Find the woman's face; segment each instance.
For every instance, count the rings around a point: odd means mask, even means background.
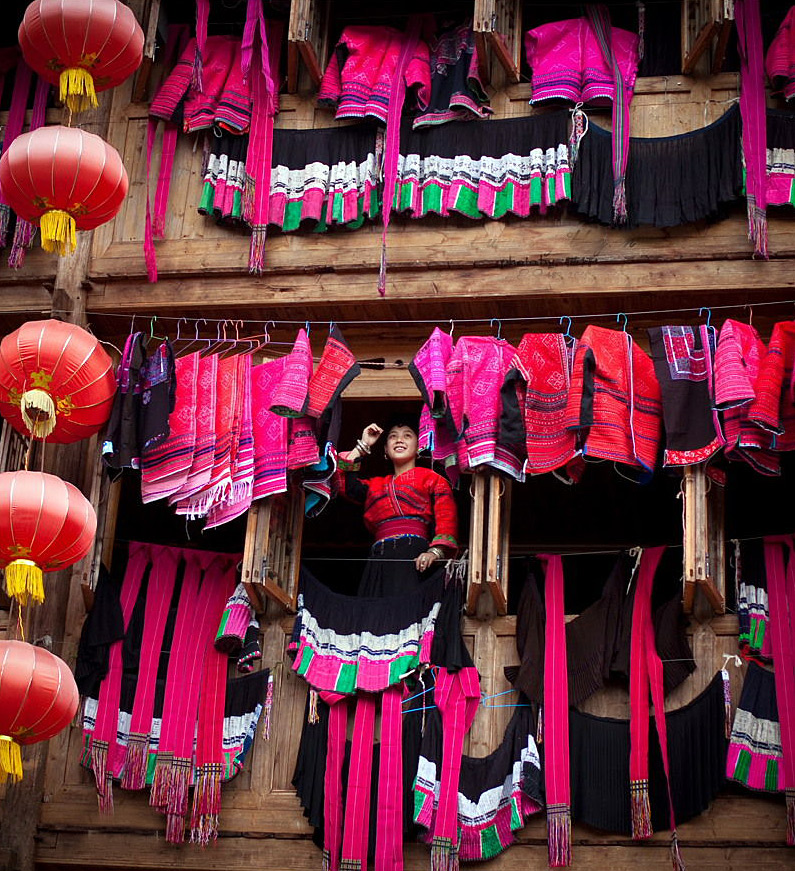
[[[388,458],[393,462],[404,462],[408,459],[416,458],[418,451],[418,437],[409,426],[396,426],[388,431],[386,442],[386,453]]]

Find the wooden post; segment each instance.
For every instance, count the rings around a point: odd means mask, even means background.
[[[725,561],[723,555],[725,541],[723,527],[723,497],[722,486],[708,477],[704,464],[684,468],[684,585],[683,602],[685,613],[692,613],[696,588],[700,588],[715,613],[725,613],[724,581]]]
[[[467,601],[466,612],[471,615],[475,613],[482,589],[484,576],[483,563],[484,556],[483,547],[483,540],[485,520],[485,473],[476,471],[473,475],[470,491],[472,499],[470,520],[469,553],[469,571]]]

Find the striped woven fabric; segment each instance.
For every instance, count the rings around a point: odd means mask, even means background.
[[[358,690],[380,692],[399,681],[408,673],[430,661],[431,647],[443,589],[443,576],[428,581],[416,596],[375,599],[344,596],[332,592],[302,568],[298,613],[290,649],[295,653],[293,669],[316,690],[352,694]]]

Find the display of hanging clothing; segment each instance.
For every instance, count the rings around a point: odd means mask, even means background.
[[[245,168],[248,143],[248,135],[234,135],[224,131],[216,132],[212,138],[205,171],[201,196],[198,208],[200,213],[214,218],[221,223],[230,224],[240,224],[243,220],[243,200],[245,189],[246,173]]]
[[[628,684],[630,667],[630,644],[634,591],[625,592],[629,585],[631,564],[628,555],[622,554],[617,559],[604,585],[601,596],[573,619],[565,623],[569,700],[571,706],[580,705],[593,694],[604,687],[608,679],[618,679]],[[506,678],[533,702],[539,705],[544,704],[543,681],[545,650],[545,609],[537,581],[532,571],[522,589],[517,610],[516,641],[520,665],[505,668]],[[682,612],[681,593],[677,594],[667,601],[655,602],[653,613],[656,648],[664,662],[663,681],[666,695],[680,685],[695,668],[692,651],[686,636],[686,620]]]
[[[749,420],[750,409],[758,394],[760,369],[766,354],[766,348],[754,327],[728,318],[721,327],[715,358],[715,404],[721,413],[726,444],[724,452],[727,458],[745,461],[762,474],[775,475],[780,474],[780,457],[772,450],[774,439],[773,434]]]
[[[633,94],[638,64],[638,37],[634,34],[611,26],[609,10],[603,5],[588,5],[587,17],[553,22],[528,31],[525,35],[526,58],[532,71],[532,105],[551,99],[569,100],[575,104],[612,104],[612,144],[613,190],[611,198],[613,223],[622,224],[627,220],[625,181],[628,151],[630,147],[629,126],[629,109]]]
[[[523,827],[528,818],[542,809],[540,760],[534,737],[535,727],[529,705],[519,699],[516,709],[507,726],[502,742],[493,752],[483,757],[462,756],[458,789],[458,816],[459,838],[458,853],[460,861],[481,861],[493,858],[515,841],[514,832]],[[427,712],[414,785],[415,801],[414,820],[426,830],[433,831],[441,787],[443,735],[441,718],[432,706]],[[432,696],[425,696],[429,700],[423,704],[432,705]]]
[[[765,60],[765,70],[775,93],[782,93],[786,100],[791,100],[795,95],[795,8],[790,7],[775,36],[769,47]]]
[[[735,576],[736,606],[739,625],[739,647],[743,654],[767,662],[771,657],[770,634],[768,630],[770,619],[763,545],[761,540],[735,541],[734,559],[735,563]]]
[[[577,432],[579,446],[585,459],[605,459],[622,465],[626,472],[643,481],[650,479],[656,465],[662,427],[661,395],[651,359],[627,333],[588,325],[581,338],[575,356],[565,420],[567,427]]]
[[[274,133],[269,214],[269,223],[287,233],[309,224],[315,232],[322,232],[335,225],[342,225],[351,229],[359,227],[366,218],[376,218],[380,211],[380,199],[378,189],[378,148],[376,131],[370,124],[323,129],[301,130],[276,129]]]
[[[576,343],[574,339],[569,342],[563,333],[528,333],[523,336],[502,387],[502,413],[500,423],[500,442],[520,446],[525,450],[524,472],[534,475],[566,468],[569,477],[577,479],[580,468],[575,434],[565,427],[565,415]]]
[[[766,175],[768,205],[795,205],[795,116],[790,112],[767,109],[767,160]]]
[[[419,110],[413,121],[413,128],[442,124],[452,120],[472,120],[486,118],[492,113],[487,94],[479,73],[479,59],[472,24],[463,24],[444,32],[433,38],[430,43],[431,87],[427,105]]]
[[[169,418],[175,407],[176,395],[175,361],[171,344],[166,338],[151,354],[147,354],[145,333],[137,332],[128,336],[117,371],[117,391],[102,447],[103,460],[111,473],[117,476],[126,468],[140,469],[142,455],[155,449],[170,435]]]
[[[222,607],[234,584],[236,556],[132,542],[126,571],[118,592],[125,634],[110,644],[107,675],[86,700],[83,713],[84,747],[81,763],[95,772],[100,808],[107,812],[113,809],[113,782],[120,781],[122,789],[142,789],[151,784],[150,803],[167,814],[167,840],[183,841],[186,825],[191,829],[191,839],[204,843],[216,837],[220,804],[220,783],[239,772],[262,710],[268,671],[226,684],[226,658],[213,647]],[[86,621],[84,650],[98,629],[96,621]],[[187,789],[195,786],[192,812]]]
[[[781,729],[776,701],[775,677],[772,672],[754,662],[750,662],[744,679],[742,691],[735,715],[730,738],[726,766],[726,776],[750,789],[768,792],[783,792],[785,787],[783,751],[781,739]]]
[[[748,410],[748,420],[773,435],[772,448],[778,452],[795,450],[795,406],[793,402],[792,374],[795,363],[795,320],[775,323],[765,354],[760,363],[755,391],[756,395]]]
[[[630,724],[628,720],[599,717],[572,708],[570,712],[570,745],[573,820],[600,830],[625,835],[632,834],[630,782]],[[726,751],[724,692],[722,676],[719,671],[705,690],[688,704],[665,715],[670,766],[671,793],[677,822],[683,823],[703,813],[715,799],[724,782]],[[670,823],[668,793],[659,745],[654,729],[649,725],[649,797],[651,826],[658,831],[666,830]]]
[[[6,76],[14,69],[14,82],[6,125],[3,130],[2,151],[6,152],[24,129],[31,85],[35,81],[33,104],[28,132],[32,132],[45,125],[45,115],[50,93],[50,84],[34,74],[20,53],[17,46],[0,49],[0,92],[5,83]],[[0,192],[0,247],[5,247],[10,240],[11,246],[8,258],[8,267],[16,269],[24,265],[26,251],[31,247],[37,230],[36,225],[13,213]],[[10,236],[12,225],[13,216],[13,236]]]
[[[504,339],[487,336],[464,336],[457,341],[447,365],[447,391],[451,416],[456,429],[457,443],[457,461],[461,471],[469,471],[486,464],[518,480],[522,480],[522,458],[513,446],[500,442],[501,386],[516,354],[516,349]]]
[[[330,706],[324,777],[324,863],[331,869],[365,867],[367,861],[375,711],[381,701],[381,747],[378,774],[378,826],[374,866],[381,871],[400,866],[402,851],[402,714],[403,680],[423,664],[437,663],[441,666],[437,678],[437,703],[443,716],[457,714],[445,738],[443,811],[434,830],[434,849],[446,857],[454,857],[455,823],[455,787],[468,711],[479,698],[478,679],[461,643],[459,622],[460,592],[454,583],[445,588],[443,573],[439,571],[412,595],[366,599],[335,595],[302,569],[299,610],[290,647],[295,656],[293,667]],[[343,803],[342,777],[349,704],[355,698],[356,705],[350,769]],[[309,775],[299,759],[303,780]]]
[[[404,128],[401,140],[397,174],[398,186],[394,208],[418,219],[434,212],[445,217],[455,212],[467,217],[500,219],[509,213],[526,218],[536,209],[543,214],[548,208],[566,202],[571,196],[569,152],[567,141],[568,112],[553,112],[528,117],[493,120],[486,124],[455,122],[426,131],[412,132]]]
[[[645,225],[668,227],[721,217],[743,193],[743,177],[741,157],[741,127],[739,110],[733,106],[724,115],[706,127],[675,136],[630,138],[626,172],[627,228]],[[606,224],[612,223],[613,174],[611,167],[611,132],[600,127],[591,119],[586,133],[579,145],[577,160],[572,164],[571,199],[576,212],[588,218]]]
[[[719,418],[714,406],[715,384],[715,354],[717,343],[717,330],[707,325],[697,327],[669,325],[649,328],[650,348],[656,374],[661,390],[665,441],[664,466],[680,466],[705,462],[725,444]]]

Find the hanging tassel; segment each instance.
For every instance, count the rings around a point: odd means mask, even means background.
[[[539,745],[543,744],[544,737],[543,720],[544,720],[543,713],[543,706],[540,705],[538,711],[538,719],[537,726],[536,743]]]
[[[19,604],[23,606],[27,605],[29,598],[40,605],[44,601],[43,574],[41,568],[33,561],[26,559],[17,559],[7,565],[4,570],[7,594],[17,600]]]
[[[638,30],[638,63],[643,60],[645,49],[645,3],[641,0],[637,0]]]
[[[377,289],[381,297],[385,297],[386,293],[386,281],[387,259],[386,236],[385,232],[382,241],[378,282]]]
[[[265,253],[265,245],[267,234],[267,226],[253,226],[250,246],[249,265],[249,272],[252,274],[262,274],[264,269]]]
[[[725,724],[725,737],[730,738],[732,729],[731,714],[731,696],[730,679],[728,671],[724,667],[721,672],[723,682],[724,698]]]
[[[686,871],[686,867],[682,858],[676,830],[675,829],[672,833],[670,849],[672,864],[674,871]]]
[[[582,108],[583,103],[577,103],[571,111],[571,131],[568,144],[569,150],[569,155],[570,169],[573,170],[578,158],[580,144],[588,130],[589,120]]]
[[[309,705],[307,722],[311,725],[315,725],[319,722],[318,705],[318,694],[316,690],[310,688],[309,695]]]
[[[330,854],[329,850],[325,849],[322,852],[321,871],[331,871],[331,865]]]
[[[15,782],[19,782],[23,776],[21,753],[21,746],[9,736],[0,735],[0,783],[5,783],[8,778]]]
[[[124,770],[121,782],[122,788],[126,790],[140,790],[145,788],[148,756],[149,735],[129,734]]]
[[[47,252],[57,252],[60,257],[72,253],[76,246],[76,226],[74,218],[66,212],[61,210],[51,210],[44,213],[40,219],[42,247]]]
[[[150,792],[149,805],[158,809],[164,809],[168,802],[168,789],[173,758],[170,753],[162,753],[157,756]]]
[[[113,788],[112,777],[107,769],[108,751],[108,742],[94,740],[91,746],[91,767],[94,773],[97,792],[99,811],[104,814],[112,814],[114,809],[113,800]]]
[[[20,404],[21,415],[26,428],[35,438],[44,439],[51,435],[56,425],[56,406],[53,397],[42,389],[35,388],[26,391],[22,394]]]
[[[15,269],[21,268],[24,263],[26,251],[32,246],[33,241],[37,229],[35,225],[18,216],[17,218],[11,251],[9,255],[8,262],[9,267]]]
[[[71,111],[76,113],[98,107],[98,103],[92,74],[88,70],[81,67],[71,67],[63,70],[60,75],[60,99]]]
[[[166,808],[167,819],[166,826],[166,840],[170,843],[180,843],[184,841],[185,833],[185,820],[188,808],[188,796],[189,784],[193,766],[190,759],[173,759],[169,770],[167,787]]]
[[[267,687],[265,704],[264,709],[263,734],[263,740],[270,740],[274,687],[273,675],[269,675]],[[317,717],[317,703],[315,700],[315,714]],[[310,703],[310,716],[311,714],[311,701]]]
[[[752,202],[752,197],[748,195],[748,239],[753,243],[754,249],[754,255],[764,259],[768,259],[768,229],[767,218],[765,210],[757,208]]]
[[[432,841],[431,852],[431,871],[458,871],[459,867],[459,862],[457,845],[454,845],[451,839],[440,837],[434,837]]]
[[[614,181],[613,212],[613,224],[617,226],[625,225],[627,221],[627,211],[626,196],[625,179],[622,177]]]
[[[571,813],[568,805],[549,805],[547,809],[548,839],[548,863],[550,867],[562,867],[571,865]]]
[[[795,788],[785,788],[787,816],[787,844],[790,846],[795,846]]]
[[[222,765],[210,763],[197,768],[194,786],[190,839],[192,843],[198,843],[202,846],[207,846],[211,841],[217,840],[221,798]]]
[[[649,781],[645,780],[630,781],[632,828],[632,838],[636,840],[649,838],[653,833],[651,822],[651,816],[649,796]]]
[[[0,203],[0,247],[5,247],[7,243],[8,229],[10,224],[11,210],[8,204]]]

